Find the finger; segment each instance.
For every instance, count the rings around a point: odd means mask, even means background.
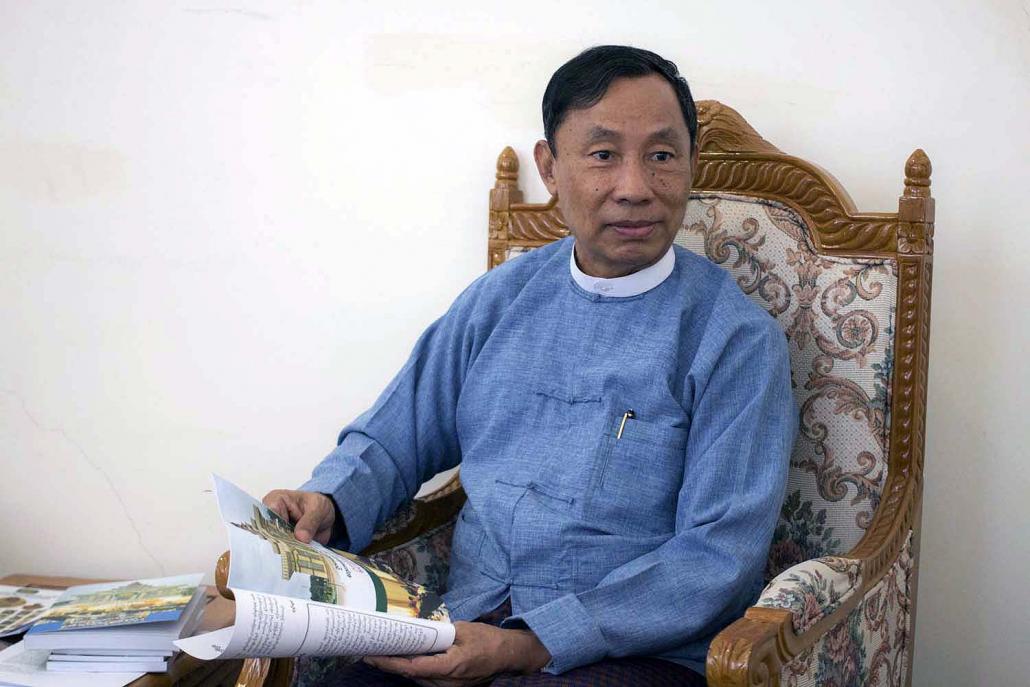
[[[306,509],[304,501],[304,496],[303,492],[288,491],[284,493],[283,500],[287,508],[288,520],[292,523],[296,523],[303,515]]]
[[[327,511],[316,533],[314,534],[313,539],[324,545],[328,545],[330,539],[334,530],[336,517],[336,512],[334,504],[327,504]]]
[[[438,679],[450,677],[455,668],[455,657],[445,652],[436,654],[413,656],[408,660],[406,676],[416,678]]]
[[[452,668],[450,659],[442,659],[446,654],[434,654],[436,655],[407,657],[389,656],[365,657],[365,661],[374,667],[387,672],[396,673],[411,678],[430,679],[447,677]]]
[[[312,498],[305,499],[304,510],[296,522],[295,533],[296,538],[305,543],[309,543],[316,533],[320,533],[331,525],[335,515],[332,511],[325,508],[322,499],[312,495]]]
[[[361,660],[361,661],[377,669],[382,670],[386,670],[386,669],[382,662],[376,657],[365,656]]]
[[[389,656],[367,656],[363,658],[364,662],[382,671],[408,676],[408,665],[411,660],[405,657]]]
[[[323,526],[314,537],[315,540],[324,545],[328,545],[333,529],[333,522],[323,524]],[[335,513],[333,519],[335,521]]]
[[[454,645],[462,644],[468,641],[470,636],[475,634],[475,632],[482,629],[483,623],[473,623],[466,621],[454,621],[455,634]]]
[[[262,503],[282,518],[288,520],[288,508],[281,489],[270,492],[262,499]]]

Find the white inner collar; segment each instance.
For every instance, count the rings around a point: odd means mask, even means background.
[[[575,255],[575,245],[570,254],[570,267],[571,275],[577,285],[589,293],[618,298],[630,297],[642,294],[658,286],[672,273],[675,263],[675,254],[672,245],[662,258],[653,265],[623,277],[603,278],[586,275],[577,265]]]

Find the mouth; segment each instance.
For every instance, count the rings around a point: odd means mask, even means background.
[[[617,234],[626,238],[632,238],[636,239],[648,237],[658,226],[658,222],[653,220],[621,220],[607,224],[610,228],[614,229]]]

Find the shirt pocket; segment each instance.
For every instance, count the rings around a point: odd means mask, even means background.
[[[619,534],[660,534],[674,531],[676,506],[683,481],[688,430],[635,417],[625,419],[620,415],[614,417],[599,446],[597,467],[588,496],[585,514],[590,521],[609,532]]]
[[[459,514],[452,540],[452,547],[451,558],[469,562],[476,562],[480,557],[485,537],[485,531],[470,503],[466,502]]]

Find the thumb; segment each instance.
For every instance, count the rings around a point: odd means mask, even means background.
[[[328,497],[323,496],[319,498],[307,500],[303,505],[304,511],[295,526],[295,535],[297,539],[304,543],[309,543],[316,533],[324,527],[326,518],[323,499],[327,500]],[[329,510],[330,514],[334,511]]]

